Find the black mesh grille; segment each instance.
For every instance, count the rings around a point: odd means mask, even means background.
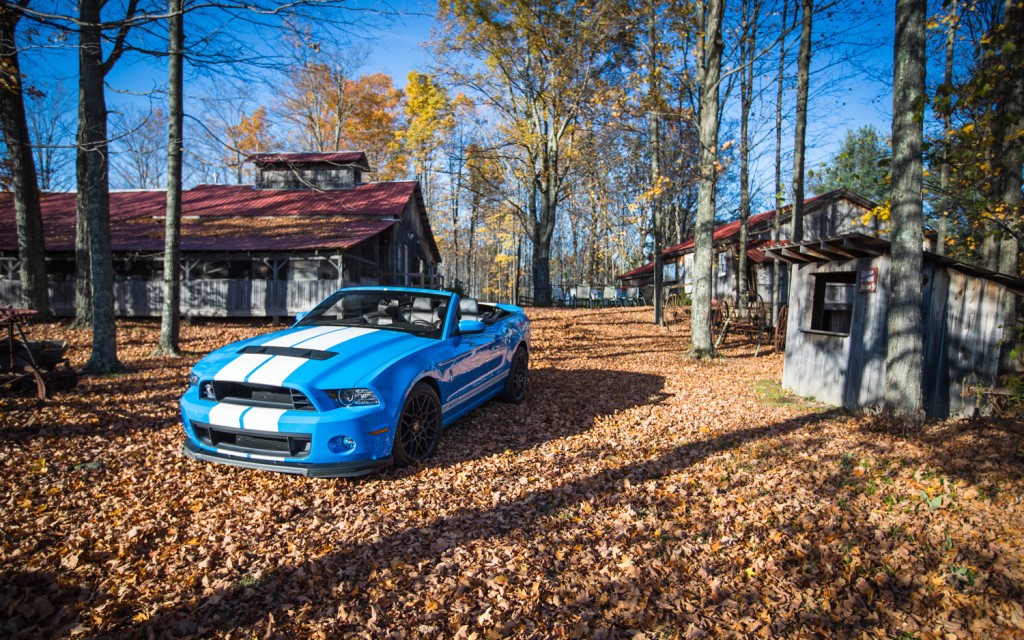
[[[205,445],[246,453],[264,453],[285,455],[300,458],[310,455],[311,436],[307,434],[248,433],[243,430],[220,427],[193,421],[192,426],[197,438]]]
[[[301,392],[291,388],[291,401],[295,410],[315,411],[315,408],[306,396]]]
[[[279,408],[306,411],[316,411],[315,407],[306,395],[299,390],[287,388],[228,381],[213,381],[201,383],[205,399],[214,399],[221,402],[271,408]],[[204,389],[211,384],[216,398],[209,398]]]

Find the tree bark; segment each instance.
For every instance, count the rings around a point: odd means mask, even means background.
[[[793,189],[792,222],[792,242],[799,243],[803,238],[803,217],[805,186],[805,152],[807,111],[813,11],[813,0],[802,0],[801,39],[798,57],[798,73],[794,152]]]
[[[0,113],[14,192],[14,201],[20,266],[21,306],[38,310],[37,319],[47,319],[51,317],[48,297],[43,228],[38,181],[24,103],[24,92],[16,39],[16,30],[21,14],[9,8],[0,8]],[[19,4],[24,6],[28,0],[22,0]]]
[[[652,221],[652,230],[654,245],[653,275],[654,293],[654,324],[664,326],[663,266],[662,215],[662,199],[660,195],[660,168],[659,164],[660,146],[660,133],[657,113],[649,112],[648,117],[648,124],[652,147],[651,151]]]
[[[925,99],[925,46],[926,0],[897,0],[894,69],[893,128],[892,249],[889,289],[885,407],[891,414],[918,422],[923,420],[922,366],[923,358],[921,273],[923,230],[923,114]]]
[[[180,302],[180,227],[182,200],[183,93],[183,54],[184,44],[182,0],[168,0],[169,57],[168,142],[164,267],[163,279],[164,289],[164,301],[161,317],[161,330],[157,354],[179,356]]]
[[[692,339],[691,356],[698,358],[708,358],[714,356],[710,325],[711,302],[713,234],[716,200],[715,190],[717,175],[716,167],[718,151],[719,88],[723,47],[722,28],[724,0],[709,0],[704,18],[704,32],[698,81],[700,92],[698,122],[700,147],[698,167],[699,175],[697,216],[695,226],[695,244],[691,331]]]
[[[936,250],[937,255],[946,255],[946,240],[948,233],[948,222],[952,199],[950,193],[950,165],[946,156],[949,152],[948,146],[950,142],[952,129],[951,116],[951,109],[947,108],[942,118],[944,139],[947,146],[944,150],[944,156],[940,169],[940,193],[942,208],[939,212],[937,227]],[[952,91],[956,28],[958,21],[958,0],[952,0],[950,10],[950,19],[947,28],[945,47],[945,63],[943,83],[947,90]]]
[[[740,43],[740,63],[742,67],[740,81],[741,115],[740,150],[740,224],[739,237],[736,299],[738,304],[747,299],[750,286],[748,282],[748,259],[747,252],[750,210],[749,169],[749,124],[754,78],[754,58],[760,2],[746,3],[742,7],[742,20],[743,30]]]
[[[789,2],[783,2],[783,10],[781,22],[782,27],[779,39],[779,55],[776,97],[775,130],[776,135],[775,158],[775,181],[774,186],[775,214],[772,227],[772,242],[777,245],[781,238],[781,215],[784,202],[782,175],[782,106],[784,95],[784,82],[786,55],[785,38],[788,8]],[[777,326],[781,301],[781,290],[780,279],[783,272],[779,260],[773,260],[772,295],[772,327]]]
[[[116,330],[113,295],[113,274],[109,214],[109,178],[107,124],[107,113],[104,81],[107,69],[103,56],[103,38],[100,14],[103,0],[79,0],[79,119],[76,168],[78,188],[78,215],[86,221],[90,251],[90,268],[92,287],[92,351],[84,370],[90,373],[108,373],[124,369],[116,357]]]
[[[91,327],[93,318],[92,299],[91,256],[88,223],[83,211],[79,206],[76,219],[75,260],[75,317],[73,327],[83,329]]]
[[[1006,64],[1011,69],[1016,68],[1018,72],[1007,78],[1002,88],[1002,109],[997,126],[999,130],[997,137],[1001,142],[999,157],[1001,190],[999,198],[1008,220],[1020,220],[1022,193],[1022,173],[1024,169],[1024,137],[1020,134],[1024,128],[1024,79],[1017,64]],[[1003,55],[1021,58],[1024,47],[1024,5],[1013,0],[1005,0],[1004,28],[1008,41],[1003,47]],[[1019,241],[1011,234],[1005,233],[1001,242],[999,268],[1002,273],[1018,276]]]

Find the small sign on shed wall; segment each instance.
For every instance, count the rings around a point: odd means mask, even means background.
[[[878,267],[873,267],[869,268],[863,269],[860,272],[858,282],[858,293],[874,293],[877,289],[879,269]]]

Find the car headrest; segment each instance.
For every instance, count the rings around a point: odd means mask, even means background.
[[[416,297],[413,301],[412,310],[417,311],[425,311],[429,312],[433,310],[432,300],[430,298],[420,297]]]
[[[471,298],[461,298],[459,304],[459,310],[464,315],[479,315],[478,300]]]

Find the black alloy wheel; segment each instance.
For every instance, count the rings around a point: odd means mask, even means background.
[[[514,355],[508,378],[506,379],[505,386],[499,398],[504,402],[518,404],[522,402],[526,396],[528,383],[528,373],[529,363],[528,354],[525,348],[519,347]]]
[[[413,462],[426,460],[435,452],[440,438],[441,426],[441,411],[439,398],[433,388],[425,383],[418,383],[412,390],[405,402],[398,423],[398,427],[393,446],[393,457],[397,465],[404,466]]]

